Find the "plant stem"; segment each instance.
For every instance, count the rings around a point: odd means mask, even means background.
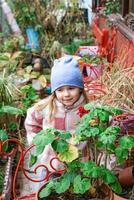
[[[95,162],[97,165],[97,150],[95,142],[95,139],[93,139],[94,141],[94,154]]]
[[[105,166],[107,169],[107,157],[108,159],[107,150],[107,146],[106,144],[105,151]]]

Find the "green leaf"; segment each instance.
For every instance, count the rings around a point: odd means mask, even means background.
[[[74,189],[73,188],[74,192],[75,193],[80,194],[84,194],[86,191],[90,189],[91,185],[91,183],[89,179],[85,178],[81,179],[81,176],[79,175],[77,175],[74,180],[74,185],[73,183]]]
[[[99,139],[102,143],[107,144],[111,144],[115,141],[116,137],[115,135],[111,135],[101,134]]]
[[[54,183],[55,182],[51,181],[48,183],[47,184],[44,189],[43,188],[39,194],[39,197],[42,198],[49,196],[51,194],[52,190],[54,187]]]
[[[79,166],[80,161],[76,160],[75,160],[70,163],[68,163],[68,167],[69,171],[72,171],[70,172],[75,171],[76,171],[76,170]]]
[[[77,126],[76,129],[76,134],[79,135],[88,135],[90,130],[90,128],[89,123],[86,123],[86,122],[82,124]]]
[[[95,102],[92,102],[87,104],[83,107],[87,110],[92,110],[98,107],[102,107],[101,106],[99,103]]]
[[[122,190],[120,183],[117,181],[111,184],[110,185],[113,191],[119,194],[121,194]]]
[[[33,141],[33,143],[36,147],[36,155],[40,155],[43,151],[46,145],[50,144],[54,141],[55,137],[52,133],[46,131],[49,131],[47,130],[42,130],[44,131],[40,131],[40,133],[39,133],[34,137],[32,143]]]
[[[28,99],[32,100],[33,101],[37,99],[38,99],[39,96],[35,93],[37,92],[31,91],[33,92],[28,93]]]
[[[30,156],[29,167],[31,167],[35,164],[37,160],[37,156],[36,156],[32,154]]]
[[[36,151],[35,155],[37,156],[41,154],[43,151],[45,147],[40,145],[38,146],[36,146]]]
[[[8,135],[7,134],[4,130],[0,130],[0,140],[4,141],[8,139]],[[8,143],[5,143],[3,147],[3,151],[7,151],[8,147]]]
[[[105,168],[103,168],[103,179],[106,184],[110,184],[115,182],[116,180],[117,182],[117,177],[110,171]]]
[[[106,122],[110,120],[109,119],[110,113],[104,110],[100,110],[100,112],[98,112],[99,118],[102,122]]]
[[[0,133],[0,140],[4,141],[8,139],[8,137],[7,133],[3,130],[1,128]]]
[[[56,193],[61,194],[59,193],[63,193],[69,189],[70,185],[70,179],[66,177],[62,178],[61,177],[60,181],[55,183],[55,187]]]
[[[107,128],[105,132],[107,133],[105,134],[112,134],[117,135],[119,133],[120,129],[120,127],[118,126],[111,126]]]
[[[111,153],[115,153],[116,145],[113,143],[112,143],[108,145],[107,148],[108,151],[111,155]]]
[[[126,161],[127,157],[128,159],[129,153],[128,149],[125,149],[121,147],[117,147],[115,150],[115,154],[117,158],[117,160],[119,163],[123,163],[125,159]]]
[[[23,93],[27,93],[29,90],[31,86],[30,84],[28,85],[22,86],[20,89],[21,92]]]
[[[69,146],[68,150],[63,153],[60,153],[58,156],[61,161],[69,163],[70,162],[71,162],[77,158],[78,158],[78,151],[77,147],[73,146],[74,145],[69,145]]]
[[[50,144],[54,141],[55,137],[52,133],[48,133],[45,131],[40,132],[44,134],[38,134],[34,137],[32,142],[34,143],[32,144],[39,145],[44,146],[44,147],[49,144]]]
[[[17,124],[14,122],[9,122],[8,127],[9,131],[13,131],[17,130]]]
[[[93,167],[92,172],[91,174],[92,178],[97,178],[101,176],[102,169],[100,167],[96,166],[97,167]]]
[[[95,127],[91,127],[93,128],[90,128],[89,132],[86,133],[86,136],[89,137],[93,137],[99,134],[99,129]],[[84,135],[85,135],[85,134],[84,133]]]
[[[118,126],[110,126],[112,127],[108,127],[105,131],[100,134],[100,138],[99,139],[102,143],[107,144],[112,144],[116,139],[116,137],[120,130],[120,127]]]
[[[122,146],[124,148],[129,148],[127,149],[132,148],[134,148],[134,137],[132,136],[124,136],[120,138],[119,141],[120,146]]]
[[[59,153],[63,153],[68,150],[68,147],[69,145],[66,141],[62,140],[55,140],[54,142],[53,140],[52,146],[55,151]]]
[[[70,139],[72,137],[71,133],[67,132],[65,132],[61,131],[58,135],[59,138],[64,139]]]
[[[123,112],[120,108],[116,107],[111,107],[111,112],[116,113],[114,114],[119,115],[123,113]]]
[[[2,106],[0,109],[0,114],[6,113],[14,115],[23,115],[23,111],[20,109],[10,106]]]
[[[97,166],[96,165],[95,162],[91,161],[86,161],[88,162],[80,163],[81,172],[82,171],[85,176],[91,176],[93,168]]]
[[[23,99],[21,100],[23,105],[27,108],[30,107],[31,101],[27,98],[25,99]]]

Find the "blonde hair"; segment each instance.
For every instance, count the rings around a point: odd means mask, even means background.
[[[48,122],[52,122],[51,121],[54,117],[55,114],[57,110],[56,106],[55,101],[54,101],[56,97],[55,92],[53,92],[49,97],[48,101],[45,103],[41,105],[37,104],[35,107],[35,108],[37,111],[41,111],[45,108],[47,107],[48,108],[48,112],[47,117]],[[86,104],[87,102],[88,104],[89,100],[85,91],[84,90],[83,88],[82,93],[83,94],[85,101]]]

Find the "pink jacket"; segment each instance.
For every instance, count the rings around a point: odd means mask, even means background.
[[[73,135],[76,124],[79,122],[80,118],[78,114],[77,115],[79,106],[84,105],[86,102],[82,94],[80,98],[72,107],[68,108],[67,108],[57,100],[55,98],[56,107],[57,105],[57,111],[55,115],[55,118],[49,123],[47,119],[48,108],[46,106],[42,111],[38,112],[35,106],[34,106],[29,109],[28,108],[27,115],[25,122],[25,128],[26,128],[28,144],[30,145],[32,142],[33,137],[40,131],[43,129],[50,128],[56,128],[62,130],[70,131]],[[52,148],[51,145],[47,145],[47,146],[44,151],[42,156],[41,157],[40,161],[48,165],[48,162],[49,164],[51,158],[55,157],[55,153]],[[48,98],[45,99],[39,102],[39,105],[41,105],[47,102],[48,100]],[[84,148],[82,143],[80,148]],[[48,166],[48,167],[51,172],[50,166]],[[57,165],[57,163],[54,164]]]

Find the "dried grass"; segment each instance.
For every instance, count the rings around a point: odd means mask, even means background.
[[[101,103],[104,104],[109,104],[112,106],[117,106],[129,112],[134,113],[134,66],[130,68],[128,68],[122,69],[118,62],[114,63],[111,71],[105,70],[101,78],[102,83],[106,86],[106,95],[102,96],[101,99]]]

